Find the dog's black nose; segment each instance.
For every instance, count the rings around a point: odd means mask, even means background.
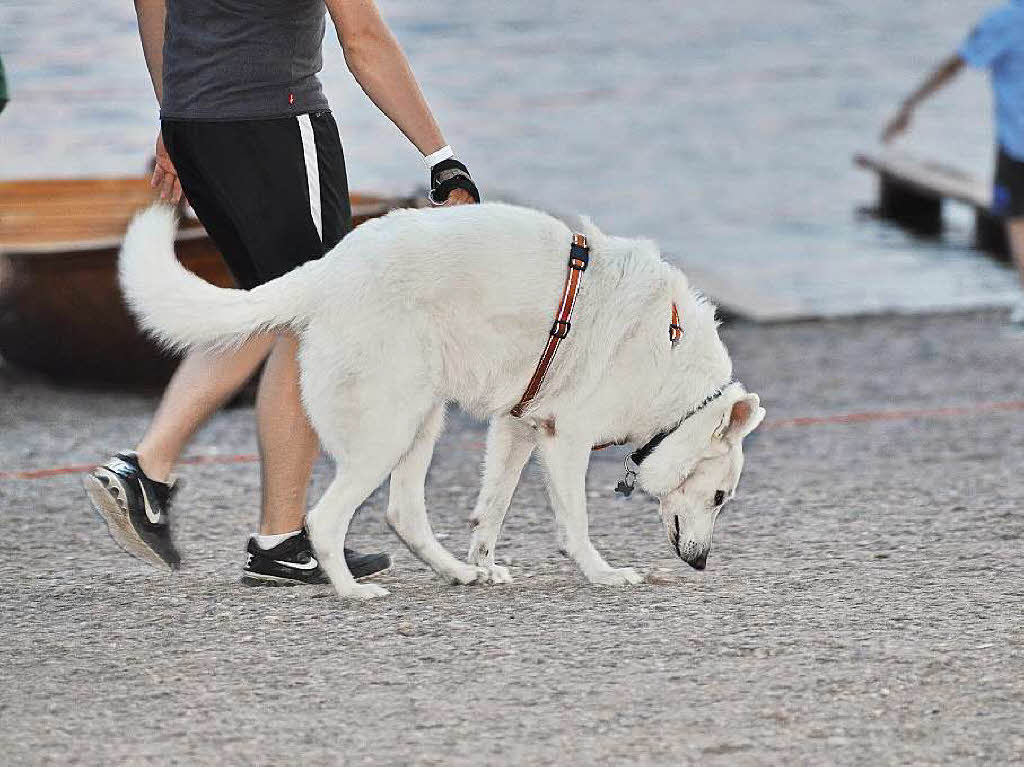
[[[690,566],[699,571],[705,570],[706,565],[707,555],[706,553],[701,555],[697,558],[686,561]]]

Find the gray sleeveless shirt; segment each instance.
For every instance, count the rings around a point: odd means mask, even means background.
[[[265,118],[300,114],[329,108],[317,76],[322,67],[321,49],[325,30],[325,6],[323,0],[166,0],[166,18],[163,54],[163,79],[162,118],[212,120]]]

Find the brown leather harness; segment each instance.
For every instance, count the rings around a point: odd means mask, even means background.
[[[531,379],[519,402],[511,409],[510,414],[517,418],[521,417],[529,403],[534,399],[540,388],[549,367],[562,340],[567,337],[571,329],[571,318],[579,291],[582,277],[589,264],[589,247],[586,237],[579,233],[573,233],[567,272],[562,295],[548,339]],[[671,309],[671,322],[669,326],[669,339],[672,344],[681,338],[683,332],[677,305],[673,301]],[[594,448],[599,449],[613,443],[608,443]]]
[[[511,415],[516,418],[521,417],[526,407],[536,395],[542,384],[547,371],[562,340],[568,336],[571,328],[571,319],[579,289],[582,275],[589,263],[589,247],[586,237],[579,233],[573,233],[567,275],[555,320],[549,332],[549,339],[528,385],[520,400],[511,410]]]

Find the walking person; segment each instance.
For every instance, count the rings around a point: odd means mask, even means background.
[[[437,204],[463,204],[480,200],[474,182],[445,141],[403,53],[372,0],[251,0],[135,0],[140,37],[161,115],[152,183],[167,201],[177,204],[183,193],[221,252],[240,288],[251,289],[329,251],[352,227],[344,157],[338,130],[318,78],[327,13],[336,28],[348,68],[367,95],[419,150],[431,175],[431,199]],[[249,538],[242,580],[248,583],[326,583],[304,528],[307,488],[320,446],[301,406],[295,336],[277,331],[255,336],[239,347],[225,352],[189,352],[170,381],[147,432],[134,450],[119,453],[84,478],[90,500],[107,522],[111,535],[127,552],[158,566],[176,569],[181,560],[171,535],[172,468],[192,436],[264,363],[256,404],[262,487],[260,530]],[[367,577],[391,566],[388,554],[345,553],[355,577]]]
[[[965,65],[990,70],[994,92],[997,145],[996,168],[992,207],[995,214],[1005,217],[1008,238],[1013,256],[1024,284],[1024,0],[1011,0],[986,15],[955,53],[942,62],[906,100],[883,131],[883,141],[888,142],[907,128],[918,105],[959,74]],[[1014,330],[1024,332],[1024,295],[1013,309],[1010,321]]]

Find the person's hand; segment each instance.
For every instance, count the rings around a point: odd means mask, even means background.
[[[465,165],[452,157],[434,164],[430,171],[431,180],[429,198],[434,205],[441,206],[453,206],[478,202],[480,198],[479,192]]]
[[[473,204],[476,202],[469,192],[461,188],[457,188],[452,191],[443,206],[451,206],[467,204]]]
[[[155,150],[155,161],[153,173],[151,180],[151,186],[160,191],[160,199],[176,205],[182,198],[183,194],[177,172],[168,154],[160,132],[157,138]]]
[[[904,105],[899,111],[888,123],[883,131],[881,138],[884,143],[889,143],[897,136],[906,131],[912,119],[913,112],[911,107]]]

